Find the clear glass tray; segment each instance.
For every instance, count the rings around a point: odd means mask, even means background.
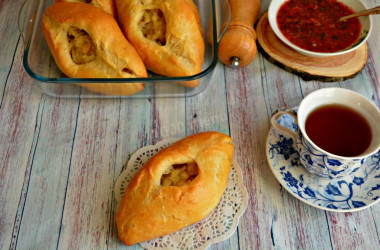
[[[149,78],[70,78],[66,77],[58,68],[52,56],[42,33],[41,20],[43,14],[47,7],[53,4],[54,0],[26,0],[21,7],[19,17],[19,28],[25,44],[23,63],[26,71],[40,88],[45,93],[50,96],[64,98],[145,98],[168,97],[188,97],[196,95],[204,91],[210,83],[213,71],[218,61],[218,46],[225,30],[229,27],[230,12],[227,0],[194,0],[199,10],[204,31],[205,50],[204,61],[201,72],[195,75],[184,77],[169,77],[157,75],[148,71]],[[78,83],[86,83],[90,84],[103,83],[109,84],[128,83],[145,83],[145,90],[132,96],[110,95],[98,94],[78,85]],[[178,83],[195,80],[200,79],[199,87],[191,88],[185,87]]]

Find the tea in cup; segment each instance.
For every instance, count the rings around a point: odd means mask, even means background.
[[[380,111],[375,105],[362,95],[350,90],[339,88],[324,88],[311,93],[302,100],[297,112],[291,109],[283,110],[274,113],[271,120],[272,125],[277,129],[290,135],[294,138],[296,149],[299,154],[302,165],[311,173],[319,177],[333,179],[342,178],[355,172],[361,167],[367,158],[377,153],[380,148]],[[293,116],[298,127],[296,133],[280,125],[277,121],[285,114]]]

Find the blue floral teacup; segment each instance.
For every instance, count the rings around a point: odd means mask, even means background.
[[[343,178],[357,171],[363,164],[367,158],[377,153],[380,148],[380,111],[375,105],[363,96],[353,91],[340,88],[324,88],[313,92],[303,99],[299,107],[297,112],[292,109],[285,108],[277,110],[272,116],[271,123],[277,129],[293,137],[296,149],[299,154],[302,165],[311,173],[319,177],[333,179]],[[357,156],[347,157],[334,154],[328,152],[319,147],[311,140],[306,132],[305,127],[306,120],[309,114],[317,108],[331,104],[336,104],[345,106],[354,110],[361,114],[367,120],[372,134],[372,138],[369,145],[366,150]],[[292,116],[295,120],[295,124],[297,124],[297,131],[296,133],[285,127],[280,125],[277,121],[284,115]]]

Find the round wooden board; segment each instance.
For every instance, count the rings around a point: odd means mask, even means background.
[[[279,39],[277,37],[271,28],[268,19],[268,13],[266,12],[261,17],[256,28],[257,32],[258,46],[260,50],[269,61],[285,69],[285,70],[298,75],[304,80],[316,80],[330,82],[335,81],[339,81],[351,78],[358,74],[365,65],[367,61],[367,44],[365,43],[355,51],[342,55],[323,58],[318,58],[308,57],[297,52],[289,47]]]

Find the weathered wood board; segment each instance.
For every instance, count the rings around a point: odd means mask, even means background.
[[[368,98],[379,107],[380,103],[380,30],[374,28],[368,42],[368,59],[363,69],[353,78],[337,82],[305,81],[271,63],[259,52],[252,64],[243,68],[234,70],[219,64],[215,70],[211,84],[205,92],[192,98],[136,99],[111,99],[103,100],[50,98],[41,92],[23,69],[22,60],[23,46],[19,39],[16,18],[21,1],[0,1],[0,28],[3,36],[0,42],[0,87],[1,91],[0,124],[0,249],[65,249],[69,248],[88,249],[126,249],[127,247],[118,240],[114,217],[116,210],[113,191],[113,186],[129,156],[140,147],[173,137],[181,137],[202,131],[215,130],[231,135],[235,145],[235,159],[242,168],[249,197],[249,206],[242,217],[237,231],[227,240],[211,246],[212,249],[380,249],[380,203],[362,211],[351,213],[337,213],[320,210],[303,203],[288,193],[276,180],[269,169],[265,153],[265,141],[270,125],[269,120],[273,111],[280,107],[293,107],[298,105],[304,96],[317,89],[328,87],[342,87],[354,90]],[[380,4],[378,0],[363,0],[367,7],[371,7]],[[266,10],[270,1],[263,0],[261,13]],[[138,244],[128,249],[142,249]]]

